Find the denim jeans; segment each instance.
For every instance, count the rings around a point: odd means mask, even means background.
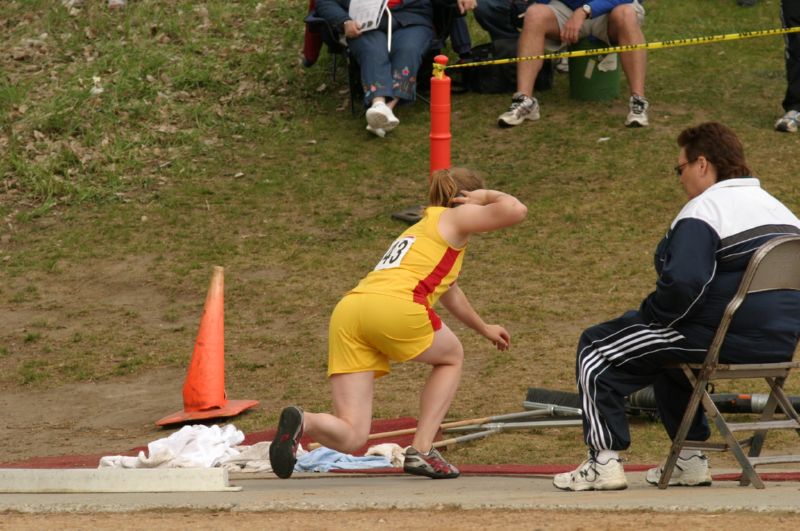
[[[369,106],[375,96],[411,101],[415,99],[416,91],[417,73],[424,55],[427,51],[434,36],[433,29],[425,26],[414,25],[394,28],[392,34],[391,52],[387,51],[387,34],[379,29],[366,32],[356,39],[348,40],[348,44],[360,67],[361,77],[365,95],[365,105]]]

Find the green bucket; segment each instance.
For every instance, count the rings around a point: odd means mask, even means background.
[[[585,101],[603,101],[618,98],[620,91],[620,63],[618,54],[610,54],[606,56],[595,56],[573,57],[569,58],[570,98]],[[607,47],[603,42],[586,38],[571,47],[572,51],[593,49]]]

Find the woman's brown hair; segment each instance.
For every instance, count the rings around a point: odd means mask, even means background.
[[[455,167],[448,169],[438,170],[433,173],[430,178],[429,197],[429,205],[434,206],[451,206],[452,199],[462,190],[470,191],[485,188],[484,179],[473,171],[469,169],[460,167]]]
[[[693,163],[699,156],[703,156],[715,167],[717,174],[717,180],[721,181],[732,178],[750,176],[751,171],[746,162],[742,143],[731,129],[721,123],[713,122],[707,122],[694,127],[687,128],[681,132],[677,139],[678,146],[685,149],[686,160]]]

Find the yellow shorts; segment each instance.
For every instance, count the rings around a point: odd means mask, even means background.
[[[405,362],[419,355],[431,346],[434,335],[434,326],[428,309],[422,304],[385,295],[356,293],[346,295],[337,305],[331,317],[329,329],[329,349],[328,376],[335,374],[374,371],[376,378],[390,373],[389,361]]]

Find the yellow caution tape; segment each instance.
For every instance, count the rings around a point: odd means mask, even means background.
[[[433,76],[437,79],[443,79],[445,72],[446,65],[441,64],[434,62],[433,67]]]
[[[479,66],[507,64],[525,61],[580,57],[637,51],[678,47],[746,39],[758,37],[780,35],[800,32],[800,26],[795,27],[752,31],[738,33],[692,38],[668,40],[664,41],[585,50],[546,53],[541,55],[500,59],[448,65],[446,69],[475,67]]]

